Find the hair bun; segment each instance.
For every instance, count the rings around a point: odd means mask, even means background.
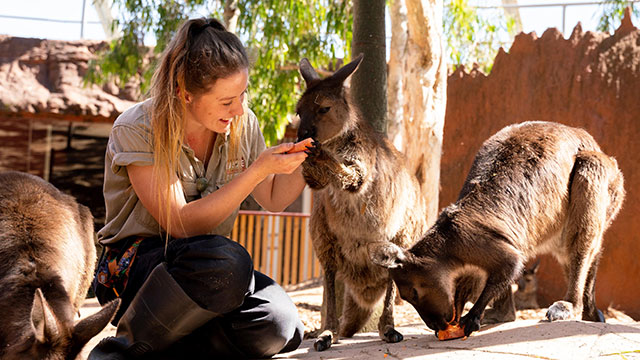
[[[213,28],[220,31],[227,31],[225,27],[221,22],[216,19],[212,18],[201,18],[205,21],[204,24],[198,25],[196,21],[193,22],[193,26],[190,28],[190,32],[195,36],[199,35],[209,27]]]
[[[219,21],[216,19],[210,18],[205,20],[206,22],[198,29],[198,33],[204,31],[207,27],[211,27],[217,30],[222,31],[227,31],[224,25]]]
[[[215,29],[223,31],[227,31],[227,30],[223,24],[218,20],[216,19],[211,18],[207,20],[207,25],[212,27]]]

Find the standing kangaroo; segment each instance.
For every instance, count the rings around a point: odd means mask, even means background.
[[[313,138],[315,146],[307,151],[309,155],[303,164],[303,176],[313,191],[313,206],[310,222],[313,245],[324,272],[326,316],[323,332],[313,345],[319,352],[331,346],[332,341],[337,341],[336,333],[344,337],[351,337],[365,325],[378,301],[384,295],[383,311],[378,326],[380,337],[387,342],[402,341],[402,335],[394,329],[393,308],[395,289],[388,272],[371,262],[367,248],[372,243],[392,243],[404,248],[410,246],[413,239],[418,239],[426,230],[425,204],[417,178],[404,167],[404,160],[383,135],[378,133],[363,119],[350,101],[343,83],[356,69],[362,59],[362,55],[322,80],[306,59],[301,60],[300,71],[308,87],[299,100],[296,110],[300,118],[298,139]],[[341,279],[345,285],[342,315],[338,323],[336,308],[335,278]]]
[[[106,326],[117,309],[119,300],[109,304],[97,313],[74,324],[74,318],[84,300],[92,279],[96,255],[93,228],[93,217],[88,209],[40,178],[26,173],[9,171],[0,173],[0,315],[0,359],[37,359],[52,360],[75,359],[86,343]]]
[[[446,330],[459,322],[466,336],[479,329],[485,308],[496,295],[511,296],[510,285],[519,277],[526,261],[537,254],[552,253],[564,268],[568,288],[563,301],[557,301],[549,307],[546,317],[551,321],[565,319],[582,319],[594,321],[605,321],[595,304],[595,281],[604,232],[618,213],[624,198],[623,177],[615,160],[602,152],[592,137],[584,130],[546,122],[526,122],[504,128],[485,142],[477,154],[457,201],[443,210],[432,229],[408,251],[393,245],[380,246],[372,250],[371,256],[376,263],[390,269],[402,297],[413,305],[428,327],[438,332]],[[460,319],[462,308],[467,300],[475,302],[470,311]]]

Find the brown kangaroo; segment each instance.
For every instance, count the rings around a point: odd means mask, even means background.
[[[614,159],[604,154],[590,135],[584,130],[547,122],[526,122],[504,128],[485,142],[477,154],[457,201],[443,210],[432,228],[409,251],[388,243],[371,248],[372,259],[378,264],[390,269],[402,297],[413,305],[428,327],[438,332],[458,320],[466,336],[479,329],[485,308],[495,296],[511,296],[510,286],[520,275],[526,260],[540,253],[552,253],[564,268],[568,287],[564,300],[553,303],[546,314],[547,320],[574,319],[605,321],[595,304],[595,281],[604,232],[618,213],[624,198],[623,177]],[[460,319],[462,308],[467,300],[475,303],[470,311]]]
[[[519,310],[524,309],[536,309],[540,307],[537,301],[537,291],[538,287],[537,276],[537,272],[540,262],[540,258],[530,267],[524,269],[522,274],[517,281],[517,290],[513,293],[514,295],[515,308]]]
[[[119,300],[110,303],[97,313],[74,324],[74,317],[84,300],[92,279],[96,256],[94,241],[93,218],[88,208],[77,203],[75,199],[62,193],[51,184],[33,175],[12,171],[0,172],[0,315],[0,359],[41,359],[50,360],[75,359],[86,343],[106,326],[117,309]]]
[[[410,246],[413,239],[418,239],[426,230],[425,201],[421,195],[419,181],[406,168],[402,157],[382,134],[377,133],[367,122],[360,118],[359,112],[350,101],[343,83],[356,69],[362,60],[362,55],[322,80],[306,59],[301,60],[300,70],[308,88],[299,100],[296,110],[301,119],[297,137],[301,140],[312,136],[315,146],[307,151],[309,156],[303,164],[303,176],[313,191],[313,205],[310,222],[313,246],[323,268],[326,315],[323,332],[313,345],[317,351],[326,350],[337,338],[336,333],[344,337],[351,337],[365,325],[378,301],[384,295],[383,311],[378,324],[380,337],[387,342],[402,341],[402,335],[394,329],[393,308],[395,289],[388,272],[372,263],[368,254],[367,245],[376,242],[395,244],[404,248]],[[341,279],[345,285],[342,315],[338,322],[336,307],[335,278]]]

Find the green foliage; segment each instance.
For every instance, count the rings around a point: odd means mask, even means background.
[[[476,63],[479,69],[486,73],[490,72],[493,62],[498,50],[505,42],[510,41],[510,34],[514,32],[515,21],[501,12],[495,12],[491,13],[487,10],[480,11],[469,5],[468,0],[451,0],[445,2],[445,7],[443,19],[444,27],[444,34],[447,40],[447,52],[449,63],[455,66],[463,65],[470,70]]]
[[[157,55],[163,50],[181,22],[186,18],[185,14],[195,8],[201,1],[196,0],[179,3],[175,1],[151,0],[114,0],[114,7],[123,9],[112,25],[112,28],[120,28],[122,36],[112,41],[106,51],[100,53],[98,59],[90,61],[85,82],[102,84],[113,79],[118,86],[122,86],[132,78],[141,84],[141,94],[147,92]],[[150,32],[154,33],[158,43],[153,50],[154,54],[150,54],[150,49],[144,46],[144,36]]]
[[[288,118],[293,111],[301,90],[301,78],[297,71],[299,60],[306,56],[316,67],[328,64],[337,57],[339,49],[350,49],[352,22],[350,1],[334,0],[271,0],[253,1],[241,0],[238,4],[240,15],[238,23],[239,33],[244,42],[250,50],[251,57],[254,62],[252,67],[250,100],[251,107],[262,121],[262,129],[266,140],[271,143],[283,137]]]
[[[630,6],[632,10],[632,14],[636,17],[640,17],[640,10],[634,8],[633,3],[630,3],[626,0],[605,0],[601,6],[602,12],[597,27],[598,31],[613,33],[620,24],[622,18],[623,18],[626,7]]]
[[[316,66],[321,67],[350,49],[352,22],[351,5],[349,0],[237,0],[237,6],[240,11],[236,32],[247,47],[253,64],[250,75],[250,106],[259,118],[268,145],[274,144],[284,135],[284,131],[301,90],[297,66],[301,58],[306,57]],[[112,41],[108,50],[100,54],[99,58],[91,63],[86,81],[100,84],[113,79],[120,85],[135,77],[141,84],[141,93],[147,91],[157,56],[164,49],[182,21],[190,17],[213,16],[222,20],[224,0],[114,0],[114,7],[122,9],[114,26],[122,25],[122,37]],[[144,36],[153,32],[157,42],[149,62],[149,49],[144,46]]]

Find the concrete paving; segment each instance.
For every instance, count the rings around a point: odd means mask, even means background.
[[[350,339],[343,339],[324,352],[314,352],[312,339],[305,340],[300,348],[293,352],[276,356],[279,359],[448,359],[524,359],[528,358],[543,359],[640,359],[640,323],[594,323],[578,321],[566,321],[551,323],[534,320],[520,320],[514,322],[485,327],[465,340],[439,341],[425,325],[405,326],[396,328],[405,336],[404,341],[394,344],[383,343],[375,333],[358,334]]]
[[[499,359],[555,359],[562,360],[585,359],[640,359],[640,322],[621,322],[595,323],[579,321],[566,321],[551,323],[534,320],[519,320],[514,322],[484,327],[467,339],[461,340],[438,341],[432,332],[422,323],[409,324],[397,328],[405,337],[404,341],[394,344],[389,344],[381,341],[376,333],[361,333],[349,339],[342,339],[325,352],[316,352],[313,348],[313,339],[306,339],[295,352],[277,355],[276,359],[402,359],[476,359],[480,360]],[[79,358],[85,359],[89,351],[101,338],[115,334],[115,327],[109,325],[102,333],[92,339]],[[81,311],[81,317],[86,316],[98,310],[99,306],[95,299],[88,299]]]

